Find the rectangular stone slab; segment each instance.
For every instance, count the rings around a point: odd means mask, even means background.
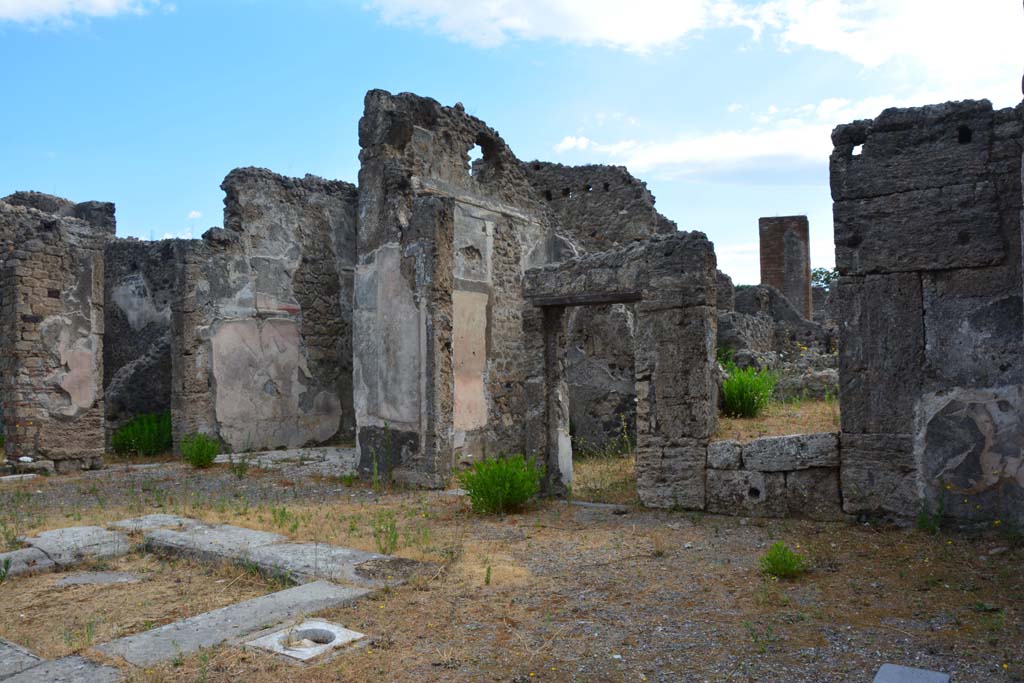
[[[4,680],[20,672],[35,666],[39,664],[40,659],[26,650],[4,639],[0,639],[0,680]]]
[[[130,548],[128,540],[124,535],[95,526],[83,526],[46,531],[26,540],[26,544],[43,552],[53,561],[62,566],[70,566],[86,560],[110,558],[126,554]]]
[[[334,546],[311,544],[276,544],[253,549],[249,559],[259,566],[261,570],[271,574],[281,573],[298,582],[303,582],[318,578],[334,580],[370,587],[379,587],[381,583],[358,575],[355,570],[358,565],[369,560],[387,558],[382,555]]]
[[[884,664],[879,671],[874,679],[874,683],[949,683],[951,679],[948,674],[925,670],[906,667],[890,664]]]
[[[35,548],[24,548],[17,550],[0,554],[0,567],[9,559],[8,577],[26,574],[37,573],[56,570],[57,566],[44,552]]]
[[[17,674],[10,678],[5,679],[5,683],[116,683],[122,679],[121,673],[118,669],[97,664],[77,656],[73,656],[46,662]]]
[[[199,526],[184,530],[158,529],[145,534],[145,546],[153,551],[179,555],[185,555],[205,560],[247,560],[256,548],[286,541],[285,537],[277,534],[227,525]]]
[[[834,433],[817,433],[761,438],[744,445],[742,453],[743,467],[748,470],[770,472],[792,471],[814,467],[839,467],[838,435]]]
[[[175,515],[161,513],[148,515],[136,518],[126,519],[111,523],[110,527],[130,532],[145,532],[165,528],[191,528],[202,524],[196,520]]]
[[[120,657],[137,666],[147,666],[239,638],[275,623],[349,603],[369,593],[366,589],[344,587],[325,581],[318,581],[239,603],[160,627],[143,633],[119,639],[95,648],[104,654]]]

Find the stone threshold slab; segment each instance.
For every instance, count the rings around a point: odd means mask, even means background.
[[[117,683],[122,680],[121,672],[116,668],[100,665],[78,656],[73,656],[45,662],[5,679],[0,679],[7,683]]]
[[[285,621],[331,608],[349,604],[371,592],[366,589],[345,587],[326,581],[317,581],[239,603],[101,645],[95,649],[107,655],[119,657],[132,664],[143,667],[225,643],[238,643],[240,638],[264,628],[269,624],[279,624]]]

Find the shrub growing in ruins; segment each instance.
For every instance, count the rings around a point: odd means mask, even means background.
[[[728,368],[729,376],[722,384],[722,405],[724,414],[731,417],[753,418],[758,416],[770,403],[777,380],[777,376],[770,371],[751,368],[740,369],[733,365]]]
[[[188,436],[182,441],[181,448],[183,457],[188,463],[197,468],[206,468],[212,465],[216,457],[220,452],[220,444],[218,440],[201,433]]]
[[[474,464],[472,468],[459,474],[458,478],[461,485],[467,492],[475,512],[485,514],[500,514],[518,509],[537,494],[540,488],[541,470],[537,467],[535,458],[526,459],[521,454],[505,458],[485,459]]]
[[[114,452],[120,455],[137,454],[143,456],[149,456],[169,452],[172,447],[171,417],[169,411],[158,414],[143,414],[135,417],[112,434],[111,445]]]
[[[761,570],[765,575],[777,578],[794,578],[804,573],[807,568],[807,563],[805,558],[788,547],[785,543],[779,541],[771,545],[769,549],[760,559],[759,563]]]

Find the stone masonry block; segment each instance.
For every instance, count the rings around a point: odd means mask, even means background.
[[[842,430],[849,433],[910,434],[913,427],[913,407],[920,387],[924,355],[922,293],[920,276],[913,273],[869,276],[863,278],[841,277],[838,287],[841,326],[839,356],[841,416]]]
[[[919,508],[918,487],[918,476],[913,451],[913,437],[908,434],[854,434],[842,433],[841,438],[841,450],[842,460],[840,476],[844,512],[851,514],[865,514],[877,517],[907,519],[917,513]]]
[[[743,467],[748,470],[772,472],[797,470],[815,467],[837,467],[839,463],[838,436],[834,433],[819,433],[760,438],[743,446]]]
[[[777,517],[785,516],[787,512],[787,502],[785,486],[785,475],[781,473],[770,473],[745,470],[707,470],[707,511],[720,514]]]
[[[742,448],[738,441],[724,440],[722,441],[713,441],[708,446],[708,467],[721,470],[732,470],[739,469],[741,465],[741,454]]]

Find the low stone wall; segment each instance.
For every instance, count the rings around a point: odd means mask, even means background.
[[[817,520],[844,519],[839,481],[840,451],[838,435],[834,433],[817,433],[763,438],[744,444],[729,440],[712,442],[708,445],[707,496],[706,511],[721,514],[773,517],[804,517]]]

